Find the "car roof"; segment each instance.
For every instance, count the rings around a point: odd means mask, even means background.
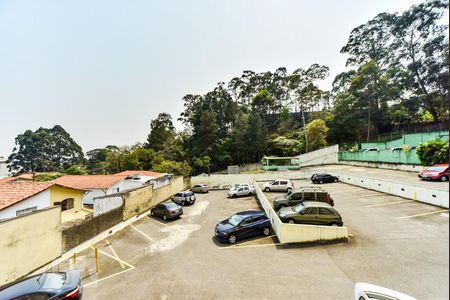
[[[449,163],[445,163],[441,164],[438,164],[434,166],[447,167],[449,166]]]
[[[261,211],[243,211],[241,212],[236,213],[236,215],[239,215],[244,217],[247,216],[262,215],[265,213]]]
[[[305,208],[308,207],[323,207],[335,210],[331,207],[331,205],[329,204],[324,202],[314,201],[306,201],[302,203]]]
[[[308,191],[312,191],[310,190],[317,191],[326,192],[323,188],[318,186],[316,187],[306,186],[308,187],[300,187],[293,190],[292,193]]]

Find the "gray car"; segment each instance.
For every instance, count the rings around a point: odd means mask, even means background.
[[[339,213],[332,207],[328,204],[323,202],[312,201],[310,202],[304,202],[294,206],[282,208],[278,211],[278,215],[282,222],[294,224],[294,223],[315,225],[336,226],[342,226],[343,222],[341,217]]]
[[[283,207],[293,206],[298,204],[302,202],[311,201],[316,201],[325,202],[333,206],[334,202],[328,192],[324,190],[320,187],[310,186],[305,186],[288,192],[282,196],[275,197],[273,201],[273,206],[275,210],[277,210]]]
[[[191,191],[195,193],[207,193],[209,192],[209,188],[208,185],[204,184],[197,184],[193,186],[192,185]]]
[[[180,192],[175,194],[172,198],[172,201],[178,204],[183,205],[194,204],[196,200],[195,194],[191,191],[183,191],[185,192]]]

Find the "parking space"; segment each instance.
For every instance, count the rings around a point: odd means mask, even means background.
[[[92,274],[92,267],[95,271],[95,253],[91,248],[77,257],[87,262],[83,272],[89,272],[85,279],[84,299],[260,299],[285,298],[318,299],[351,299],[355,282],[364,281],[399,290],[421,299],[448,299],[448,273],[448,212],[436,207],[340,183],[322,184],[334,199],[336,208],[341,214],[351,236],[348,242],[333,242],[296,245],[280,245],[273,233],[268,237],[259,237],[238,241],[235,245],[221,244],[214,237],[214,227],[220,221],[239,211],[260,209],[254,197],[226,198],[226,191],[212,191],[207,194],[197,194],[197,201],[194,205],[183,207],[184,213],[180,219],[166,222],[152,217],[146,217],[111,237],[93,246],[100,249],[100,273]],[[295,181],[295,187],[312,184],[307,181]],[[266,193],[269,200],[281,193]]]

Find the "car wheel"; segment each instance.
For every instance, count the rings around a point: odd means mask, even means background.
[[[295,220],[291,219],[288,219],[286,223],[291,224],[295,224]]]
[[[237,239],[236,235],[232,234],[230,236],[229,234],[228,241],[231,245],[232,244],[236,243]]]
[[[155,211],[151,210],[150,215],[153,216],[154,216],[154,212]]]
[[[337,223],[331,223],[330,225],[334,227],[338,227],[340,225]]]
[[[292,189],[293,188],[288,188],[287,187],[286,192],[290,192]]]
[[[322,184],[323,184],[323,180],[320,180],[319,183]]]
[[[263,227],[262,233],[264,236],[268,236],[270,233],[270,228],[266,227],[264,229]]]
[[[338,179],[336,178],[335,177],[334,182],[338,182]]]
[[[448,180],[449,179],[445,176],[443,176],[440,178],[442,182],[444,182]]]
[[[270,190],[271,189],[267,187],[263,190],[266,192],[269,192]]]
[[[252,196],[254,194],[250,192],[249,194],[248,192],[248,196]]]
[[[183,200],[181,203],[182,206],[185,206],[186,204],[187,203]]]
[[[163,217],[164,222],[165,221],[167,221],[167,216],[165,214]]]

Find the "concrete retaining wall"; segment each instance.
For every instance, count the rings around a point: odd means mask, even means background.
[[[272,206],[259,187],[256,181],[254,181],[255,191],[259,202],[269,218],[272,224],[272,227],[281,244],[292,243],[297,243],[334,240],[347,239],[348,237],[348,231],[346,227],[319,226],[313,225],[291,224],[282,223]]]
[[[380,163],[367,162],[355,161],[339,161],[339,164],[346,165],[351,165],[363,167],[367,167],[384,169],[397,170],[416,172],[418,173],[419,172],[425,168],[426,167],[415,165],[398,164]]]
[[[338,164],[339,162],[338,157],[339,147],[337,144],[332,146],[313,151],[300,155],[296,156],[299,160],[300,167],[329,164]]]
[[[181,176],[176,176],[178,177],[174,177],[171,183],[171,193],[172,195],[183,190],[184,188],[184,184],[183,177]]]
[[[123,200],[122,195],[112,194],[113,195],[109,195],[101,197],[97,197],[93,199],[93,216],[95,217],[102,214],[119,207],[123,205]]]
[[[340,181],[346,183],[394,195],[409,199],[415,200],[426,203],[446,208],[449,208],[449,195],[448,191],[444,190],[426,188],[409,184],[392,182],[379,179],[370,178],[346,174],[338,172],[333,172],[333,174],[339,177]]]
[[[82,223],[69,228],[62,231],[62,246],[63,252],[73,248],[78,245],[88,240],[102,232],[114,226],[122,221],[123,213],[123,206],[112,210],[93,218]]]
[[[121,193],[124,201],[123,215],[123,219],[126,220],[149,209],[152,205],[153,201],[153,194],[155,189],[150,185],[136,189],[128,191]],[[170,185],[164,186],[159,189],[166,188],[170,189]]]
[[[61,215],[61,208],[59,206],[37,211],[30,214],[6,220],[0,221],[0,285],[13,281],[48,263],[61,255],[62,236],[60,231]]]

